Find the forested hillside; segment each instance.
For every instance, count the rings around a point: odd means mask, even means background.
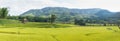
[[[88,17],[93,16],[104,17],[108,17],[109,14],[109,16],[113,14],[113,12],[108,11],[108,10],[96,8],[90,9],[72,9],[61,7],[44,7],[46,8],[38,9],[32,9],[28,11],[23,13],[23,14],[20,15],[23,16],[49,16],[51,14],[56,14],[58,16],[62,17],[63,15],[68,16],[79,16]]]
[[[109,22],[107,21],[111,19],[109,18],[112,18],[116,13],[117,12],[112,12],[107,10],[98,8],[86,9],[73,9],[62,7],[44,7],[46,8],[38,9],[32,9],[27,11],[20,15],[21,16],[26,16],[39,17],[48,17],[52,14],[55,14],[57,17],[56,21],[57,19],[57,21],[66,22],[72,22],[76,19],[83,19],[87,21],[87,23],[89,19],[89,22],[93,23],[93,22],[97,23],[95,22],[99,23],[103,22],[102,23],[106,21]]]

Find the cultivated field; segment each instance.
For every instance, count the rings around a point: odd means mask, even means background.
[[[51,24],[45,23],[28,23],[26,24],[2,24],[0,27],[0,41],[120,41],[120,30],[116,27],[118,26],[78,26],[67,24],[57,24],[53,26],[49,25]]]

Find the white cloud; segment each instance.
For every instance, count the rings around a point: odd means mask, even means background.
[[[50,7],[48,6],[53,7],[62,7],[75,8],[100,8],[107,9],[113,11],[120,11],[120,7],[119,9],[120,5],[119,7],[120,2],[119,4],[120,1],[118,0],[0,0],[0,4],[1,2],[0,6],[3,7],[9,7],[10,9],[10,14],[14,15],[18,15],[21,14],[26,11],[30,9],[40,9],[44,7]]]

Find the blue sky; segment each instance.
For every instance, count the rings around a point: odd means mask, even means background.
[[[17,15],[22,14],[22,13],[27,11],[31,9],[40,9],[46,7],[61,7],[74,8],[82,9],[93,8],[100,8],[109,10],[115,12],[120,11],[120,4],[119,6],[120,2],[119,0],[0,0],[0,7],[8,7],[10,11],[9,15],[10,14],[13,15]]]

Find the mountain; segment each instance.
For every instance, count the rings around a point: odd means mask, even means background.
[[[107,10],[98,8],[86,9],[71,9],[63,7],[44,7],[46,8],[38,9],[32,9],[27,11],[20,15],[21,16],[49,16],[50,14],[54,14],[59,18],[70,18],[74,17],[81,18],[85,18],[96,17],[102,19],[108,18],[109,17],[113,15],[114,13]]]

